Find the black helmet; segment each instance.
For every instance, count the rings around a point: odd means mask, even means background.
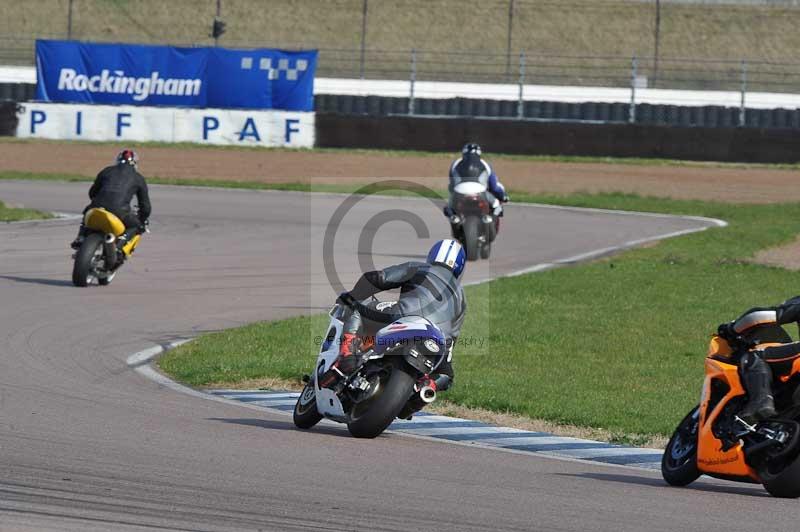
[[[129,164],[135,168],[138,164],[138,157],[135,151],[129,149],[125,149],[118,154],[116,158],[116,164]]]
[[[468,143],[463,146],[462,151],[462,155],[466,155],[473,154],[479,157],[481,156],[481,146],[476,143]]]

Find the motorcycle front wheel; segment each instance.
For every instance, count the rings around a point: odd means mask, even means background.
[[[315,389],[313,381],[309,381],[305,386],[295,405],[293,413],[293,420],[295,425],[301,429],[309,429],[316,425],[323,417],[319,412],[316,405]]]
[[[410,374],[403,370],[402,357],[394,356],[392,362],[387,367],[389,374],[381,379],[377,389],[369,399],[354,406],[350,414],[350,420],[347,425],[352,436],[359,438],[374,438],[381,434],[394,420],[409,400],[414,390],[414,379]]]
[[[700,406],[693,409],[680,423],[666,446],[662,459],[661,469],[664,480],[672,486],[686,486],[698,478],[701,474],[697,466],[698,435],[699,419],[696,415]]]

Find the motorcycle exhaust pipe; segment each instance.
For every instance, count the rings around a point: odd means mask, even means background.
[[[436,397],[436,390],[430,386],[425,385],[421,388],[419,392],[419,397],[425,404],[429,404],[435,401]]]
[[[117,239],[113,234],[110,233],[105,236],[103,249],[105,260],[105,265],[107,269],[112,270],[116,265],[116,261],[117,249],[115,243]]]

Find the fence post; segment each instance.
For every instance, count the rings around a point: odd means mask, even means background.
[[[70,40],[72,39],[73,11],[73,0],[69,0],[68,5],[67,33],[67,39]]]
[[[744,59],[741,62],[741,89],[740,87],[741,95],[740,103],[739,120],[739,125],[743,128],[746,124],[746,102],[747,80],[747,63]]]
[[[635,123],[636,119],[636,83],[638,67],[638,61],[636,56],[632,57],[631,70],[631,96],[629,108],[629,123]]]
[[[221,14],[221,0],[216,0],[216,9],[213,27],[215,31],[212,31],[214,40],[214,47],[218,46],[219,42],[219,36],[216,31],[217,24],[220,20]]]
[[[410,89],[408,111],[408,115],[414,115],[415,109],[415,91],[416,73],[417,67],[416,50],[412,48],[411,55],[410,84]]]
[[[509,0],[507,35],[506,65],[506,76],[510,76],[511,51],[513,28],[513,22],[514,8],[515,0]]]
[[[523,94],[525,78],[525,55],[524,51],[521,51],[519,57],[519,93],[518,97],[517,118],[522,120],[524,116],[524,101]]]
[[[660,37],[661,15],[661,4],[660,0],[656,0],[656,5],[654,37],[654,57],[652,81],[652,87],[655,88],[657,83],[659,72],[659,59]]]
[[[366,34],[367,24],[368,4],[368,0],[363,0],[362,11],[362,25],[361,32],[360,55],[360,78],[364,80],[365,74],[365,56]]]

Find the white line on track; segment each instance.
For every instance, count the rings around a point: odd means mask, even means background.
[[[508,434],[527,433],[520,429],[486,426],[466,427],[457,433],[477,435],[488,433],[497,434],[497,443],[492,440],[482,441],[481,439],[460,441],[427,435],[423,432],[434,429],[421,429],[417,432],[404,428],[401,423],[386,432],[396,436],[474,448],[479,447],[486,450],[522,455],[535,456],[547,459],[626,469],[640,472],[657,473],[653,468],[634,464],[630,465],[605,462],[593,459],[613,456],[622,458],[626,455],[647,454],[658,454],[659,450],[631,448],[598,449],[593,452],[570,449],[556,452],[547,450],[534,452],[501,446],[503,444],[514,444],[513,438],[502,438]],[[269,392],[250,390],[214,390],[214,393],[208,393],[191,388],[174,381],[156,370],[152,365],[153,359],[167,351],[192,340],[184,339],[161,346],[154,346],[133,354],[126,361],[128,366],[141,375],[157,384],[178,392],[203,399],[262,412],[266,410],[271,414],[287,417],[291,416],[293,412],[270,408],[272,401],[245,402],[230,397],[250,399]],[[435,423],[468,422],[468,420],[436,415],[425,415],[414,418],[411,423]],[[606,445],[602,442],[547,436],[531,440],[537,442],[551,441],[555,443],[574,442],[596,443],[600,445]],[[281,399],[278,403],[283,404],[288,397],[297,397],[298,392],[275,392],[274,396]],[[321,420],[322,425],[343,429],[343,425],[327,420]],[[455,428],[443,427],[436,432],[450,436]]]

